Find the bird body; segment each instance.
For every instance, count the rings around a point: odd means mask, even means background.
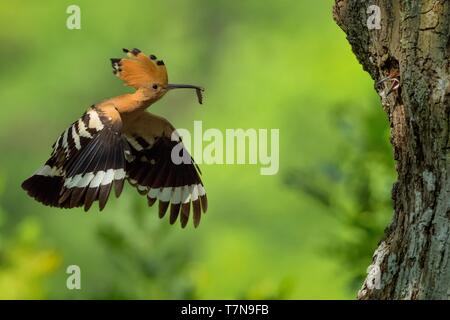
[[[170,223],[172,224],[180,217],[182,228],[186,226],[192,206],[194,226],[198,226],[202,212],[207,211],[207,199],[198,167],[194,162],[177,164],[171,158],[172,149],[177,145],[182,143],[180,138],[174,134],[175,128],[165,119],[146,111],[149,106],[159,100],[171,89],[182,88],[196,89],[200,104],[202,88],[190,85],[169,85],[165,64],[153,55],[147,56],[137,49],[130,50],[124,49],[129,58],[111,59],[114,74],[124,81],[126,85],[136,88],[135,92],[108,99],[90,107],[83,115],[63,132],[54,144],[50,159],[32,176],[23,182],[22,186],[30,196],[46,205],[63,208],[83,207],[87,212],[94,201],[98,201],[100,210],[104,209],[112,188],[117,197],[121,194],[125,180],[137,188],[139,193],[147,196],[148,204],[152,205],[159,199],[159,214],[161,218],[165,215],[170,204]],[[182,151],[187,153],[183,146]]]

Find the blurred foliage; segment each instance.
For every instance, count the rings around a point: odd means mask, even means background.
[[[374,251],[392,215],[392,207],[390,195],[390,191],[395,173],[393,160],[389,143],[389,132],[384,114],[375,110],[356,117],[350,110],[357,105],[346,104],[338,106],[332,116],[331,124],[343,140],[339,143],[340,149],[334,161],[325,163],[319,163],[315,168],[297,168],[285,176],[285,182],[289,185],[312,198],[327,208],[328,212],[337,218],[342,226],[336,234],[336,241],[325,246],[329,255],[336,256],[350,273],[349,290],[354,292],[359,289],[366,274],[366,269],[371,262],[371,257],[370,253]],[[378,105],[378,101],[373,101],[374,108]]]
[[[59,254],[51,249],[43,248],[37,243],[42,236],[39,225],[34,218],[30,218],[24,219],[17,227],[8,234],[3,226],[3,222],[5,218],[5,213],[0,211],[0,299],[41,299],[48,296],[48,289],[45,284],[44,280],[52,274],[61,264],[61,258]]]
[[[0,146],[4,152],[0,160],[0,206],[1,210],[0,259],[0,292],[3,298],[122,298],[153,299],[160,298],[343,299],[352,298],[390,215],[390,186],[394,177],[385,118],[373,89],[373,81],[364,73],[354,57],[344,35],[331,18],[332,0],[316,2],[288,0],[272,1],[249,0],[238,3],[222,0],[80,1],[20,1],[4,0],[0,12],[0,92],[3,106],[0,110]],[[120,199],[111,199],[104,212],[47,208],[31,200],[20,188],[20,183],[44,162],[56,137],[91,104],[128,91],[111,73],[109,58],[120,56],[122,47],[137,47],[164,59],[172,82],[198,83],[206,88],[204,107],[199,107],[191,93],[172,93],[150,108],[153,112],[169,118],[176,127],[192,129],[194,120],[203,120],[203,128],[280,128],[280,172],[273,176],[261,176],[257,165],[200,165],[211,205],[198,229],[169,226],[167,219],[159,221],[155,208],[147,208],[145,199],[128,186]],[[81,6],[82,30],[69,30],[65,27],[67,5]],[[66,289],[66,267],[72,264],[80,265],[82,290]]]
[[[111,266],[121,271],[122,276],[109,288],[94,298],[121,298],[130,299],[135,297],[135,293],[129,292],[129,283],[135,283],[133,291],[138,292],[143,297],[153,299],[195,299],[196,297],[193,284],[184,270],[191,260],[193,249],[188,243],[182,243],[178,245],[168,245],[165,235],[170,227],[166,225],[145,224],[147,208],[141,198],[137,200],[131,214],[135,218],[128,229],[112,223],[100,225],[98,229],[98,236],[101,242],[109,253],[109,258]]]

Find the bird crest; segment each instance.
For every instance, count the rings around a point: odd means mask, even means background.
[[[124,81],[126,85],[136,88],[147,87],[151,86],[155,84],[165,86],[168,84],[168,79],[167,70],[163,60],[159,60],[154,54],[147,56],[138,49],[135,48],[130,50],[124,48],[123,50],[126,54],[128,58],[111,58],[111,61],[113,69],[113,73],[119,78]]]

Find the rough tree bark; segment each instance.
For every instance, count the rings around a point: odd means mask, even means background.
[[[391,137],[398,176],[392,190],[394,209],[393,219],[373,256],[372,267],[381,271],[381,280],[377,290],[372,283],[373,277],[367,278],[358,294],[358,299],[448,299],[450,295],[450,145],[449,137],[450,113],[449,99],[450,93],[450,65],[449,61],[450,47],[450,0],[335,0],[334,19],[346,34],[355,55],[366,71],[377,81],[389,74],[399,72],[400,88],[385,96],[391,84],[387,82],[375,87],[381,97],[383,108],[387,114],[391,128]],[[366,22],[374,12],[367,9],[372,5],[377,5],[381,10],[381,29],[369,29]]]

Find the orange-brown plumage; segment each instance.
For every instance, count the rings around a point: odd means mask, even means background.
[[[198,226],[202,212],[206,212],[207,208],[206,194],[195,162],[176,164],[171,157],[172,148],[182,142],[174,133],[175,128],[165,119],[145,111],[148,106],[162,98],[169,90],[179,88],[195,89],[200,103],[202,102],[201,87],[189,85],[173,85],[168,83],[167,70],[163,61],[158,59],[153,55],[147,56],[137,49],[130,50],[124,49],[128,58],[111,59],[114,73],[127,85],[136,89],[134,93],[126,94],[105,100],[89,108],[84,115],[63,132],[55,143],[51,157],[34,175],[23,182],[22,187],[35,199],[47,205],[63,208],[69,208],[83,206],[87,211],[96,200],[102,211],[112,190],[118,197],[122,191],[125,178],[138,189],[139,193],[146,195],[150,206],[159,200],[159,216],[163,217],[170,206],[170,223],[173,224],[179,215],[182,227],[186,226],[192,205],[194,226]]]
[[[128,58],[116,59],[111,59],[113,63],[116,61],[118,62],[118,67],[115,71],[115,74],[126,83],[126,85],[136,88],[136,89],[146,87],[151,83],[155,83],[164,86],[168,84],[168,80],[167,71],[163,61],[161,60],[157,60],[155,55],[148,56],[136,49],[131,50],[123,49],[127,54]]]

